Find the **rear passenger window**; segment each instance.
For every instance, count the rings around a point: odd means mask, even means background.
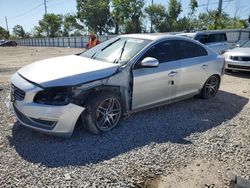
[[[207,54],[207,53],[206,49],[199,45],[188,41],[178,41],[178,49],[181,60],[182,59],[197,57],[202,56],[206,56]]]
[[[221,37],[221,41],[227,41],[226,34],[222,34]]]
[[[210,34],[208,38],[208,42],[212,43],[213,42],[219,42],[226,41],[226,35],[224,34]]]
[[[208,39],[208,35],[197,35],[194,39],[199,41],[200,42],[204,44],[207,43]]]

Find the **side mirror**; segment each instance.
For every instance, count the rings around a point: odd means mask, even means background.
[[[158,67],[159,65],[159,61],[155,58],[149,57],[144,58],[141,62],[141,67],[146,67],[144,68],[149,67]]]

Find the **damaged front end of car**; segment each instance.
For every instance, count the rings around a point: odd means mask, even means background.
[[[104,80],[99,80],[74,86],[67,86],[53,87],[45,88],[37,93],[34,98],[34,102],[39,104],[60,106],[67,105],[71,103],[81,106],[85,104],[87,95],[96,90],[100,87],[105,85],[107,81],[106,79],[102,79]]]

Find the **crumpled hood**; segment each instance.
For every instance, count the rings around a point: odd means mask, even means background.
[[[71,55],[69,56],[65,56],[47,59],[35,62],[20,69],[17,71],[20,75],[28,80],[38,84],[44,87],[64,86],[81,84],[82,83],[107,77],[115,73],[119,66],[118,64],[107,63],[75,55]]]

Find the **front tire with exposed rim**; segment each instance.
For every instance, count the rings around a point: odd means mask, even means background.
[[[122,106],[121,101],[119,96],[113,93],[109,92],[105,92],[100,94],[95,97],[88,103],[87,108],[87,113],[85,118],[87,125],[87,129],[91,132],[97,134],[101,132],[105,132],[109,131],[115,127],[119,122],[121,118],[122,114]]]
[[[209,99],[215,96],[219,88],[220,82],[220,78],[216,75],[212,75],[212,76],[208,78],[208,79],[204,85],[201,92],[201,97],[204,99]]]

